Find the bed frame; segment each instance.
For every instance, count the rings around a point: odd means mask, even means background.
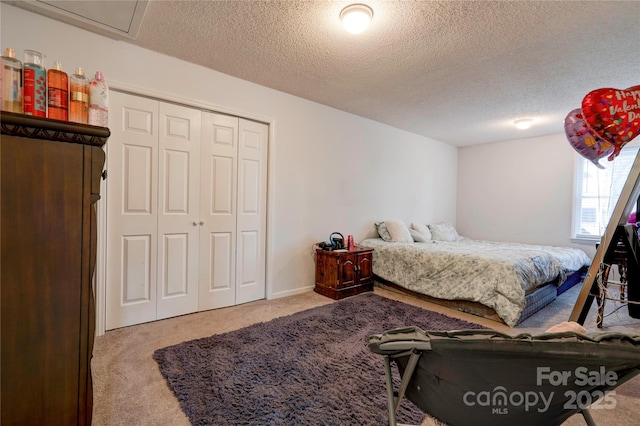
[[[374,274],[374,286],[391,291],[411,296],[428,302],[474,315],[503,323],[505,322],[496,314],[495,310],[477,302],[461,300],[449,300],[437,298],[426,295],[407,289],[389,281],[385,280]],[[558,296],[577,284],[583,281],[588,269],[586,267],[569,275],[562,285],[557,286],[556,282],[548,283],[538,288],[525,296],[526,303],[525,308],[518,322],[520,323],[542,309],[555,300]]]

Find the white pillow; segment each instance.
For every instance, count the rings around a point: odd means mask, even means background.
[[[427,242],[430,243],[433,241],[425,239],[423,235],[417,231],[413,229],[409,229],[409,230],[414,242],[427,243]]]
[[[410,228],[418,232],[426,240],[431,240],[432,238],[431,232],[428,227],[427,225],[413,222],[412,224],[411,222]]]
[[[440,223],[432,225],[428,225],[432,235],[432,239],[438,241],[443,241],[452,242],[459,241],[461,238],[454,227],[449,223]]]
[[[408,242],[410,243],[414,241],[411,235],[407,226],[402,221],[392,220],[385,220],[385,224],[393,242]]]

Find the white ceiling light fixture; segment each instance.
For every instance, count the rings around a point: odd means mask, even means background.
[[[342,9],[340,15],[343,25],[347,31],[354,34],[358,34],[366,30],[370,23],[373,17],[373,10],[368,6],[364,4],[353,4]]]
[[[519,129],[524,130],[530,128],[534,120],[530,118],[526,118],[524,119],[519,119],[514,121],[515,126]]]

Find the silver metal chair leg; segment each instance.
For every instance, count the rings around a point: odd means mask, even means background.
[[[404,373],[402,377],[400,388],[398,392],[398,396],[395,407],[395,412],[399,409],[401,401],[404,397],[407,388],[410,381],[413,376],[414,371],[420,357],[421,353],[414,351],[411,355],[408,362]]]
[[[386,383],[387,390],[388,408],[389,426],[396,426],[396,419],[394,391],[393,389],[392,374],[389,356],[384,356],[385,367]]]
[[[586,408],[580,411],[580,412],[583,416],[588,426],[596,426],[596,425],[589,411]]]
[[[385,371],[387,388],[387,392],[389,416],[389,426],[404,426],[397,424],[396,415],[407,389],[422,352],[420,352],[413,350],[401,379],[401,382],[397,397],[394,393],[390,357],[391,356],[385,356]]]

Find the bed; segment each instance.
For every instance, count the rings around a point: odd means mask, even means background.
[[[501,321],[512,327],[549,304],[562,292],[581,281],[592,260],[580,249],[477,240],[450,234],[452,226],[448,225],[447,238],[432,231],[431,238],[418,241],[406,238],[399,241],[385,241],[382,237],[365,239],[358,245],[373,248],[373,271],[376,285],[420,296],[424,299],[476,315]]]

